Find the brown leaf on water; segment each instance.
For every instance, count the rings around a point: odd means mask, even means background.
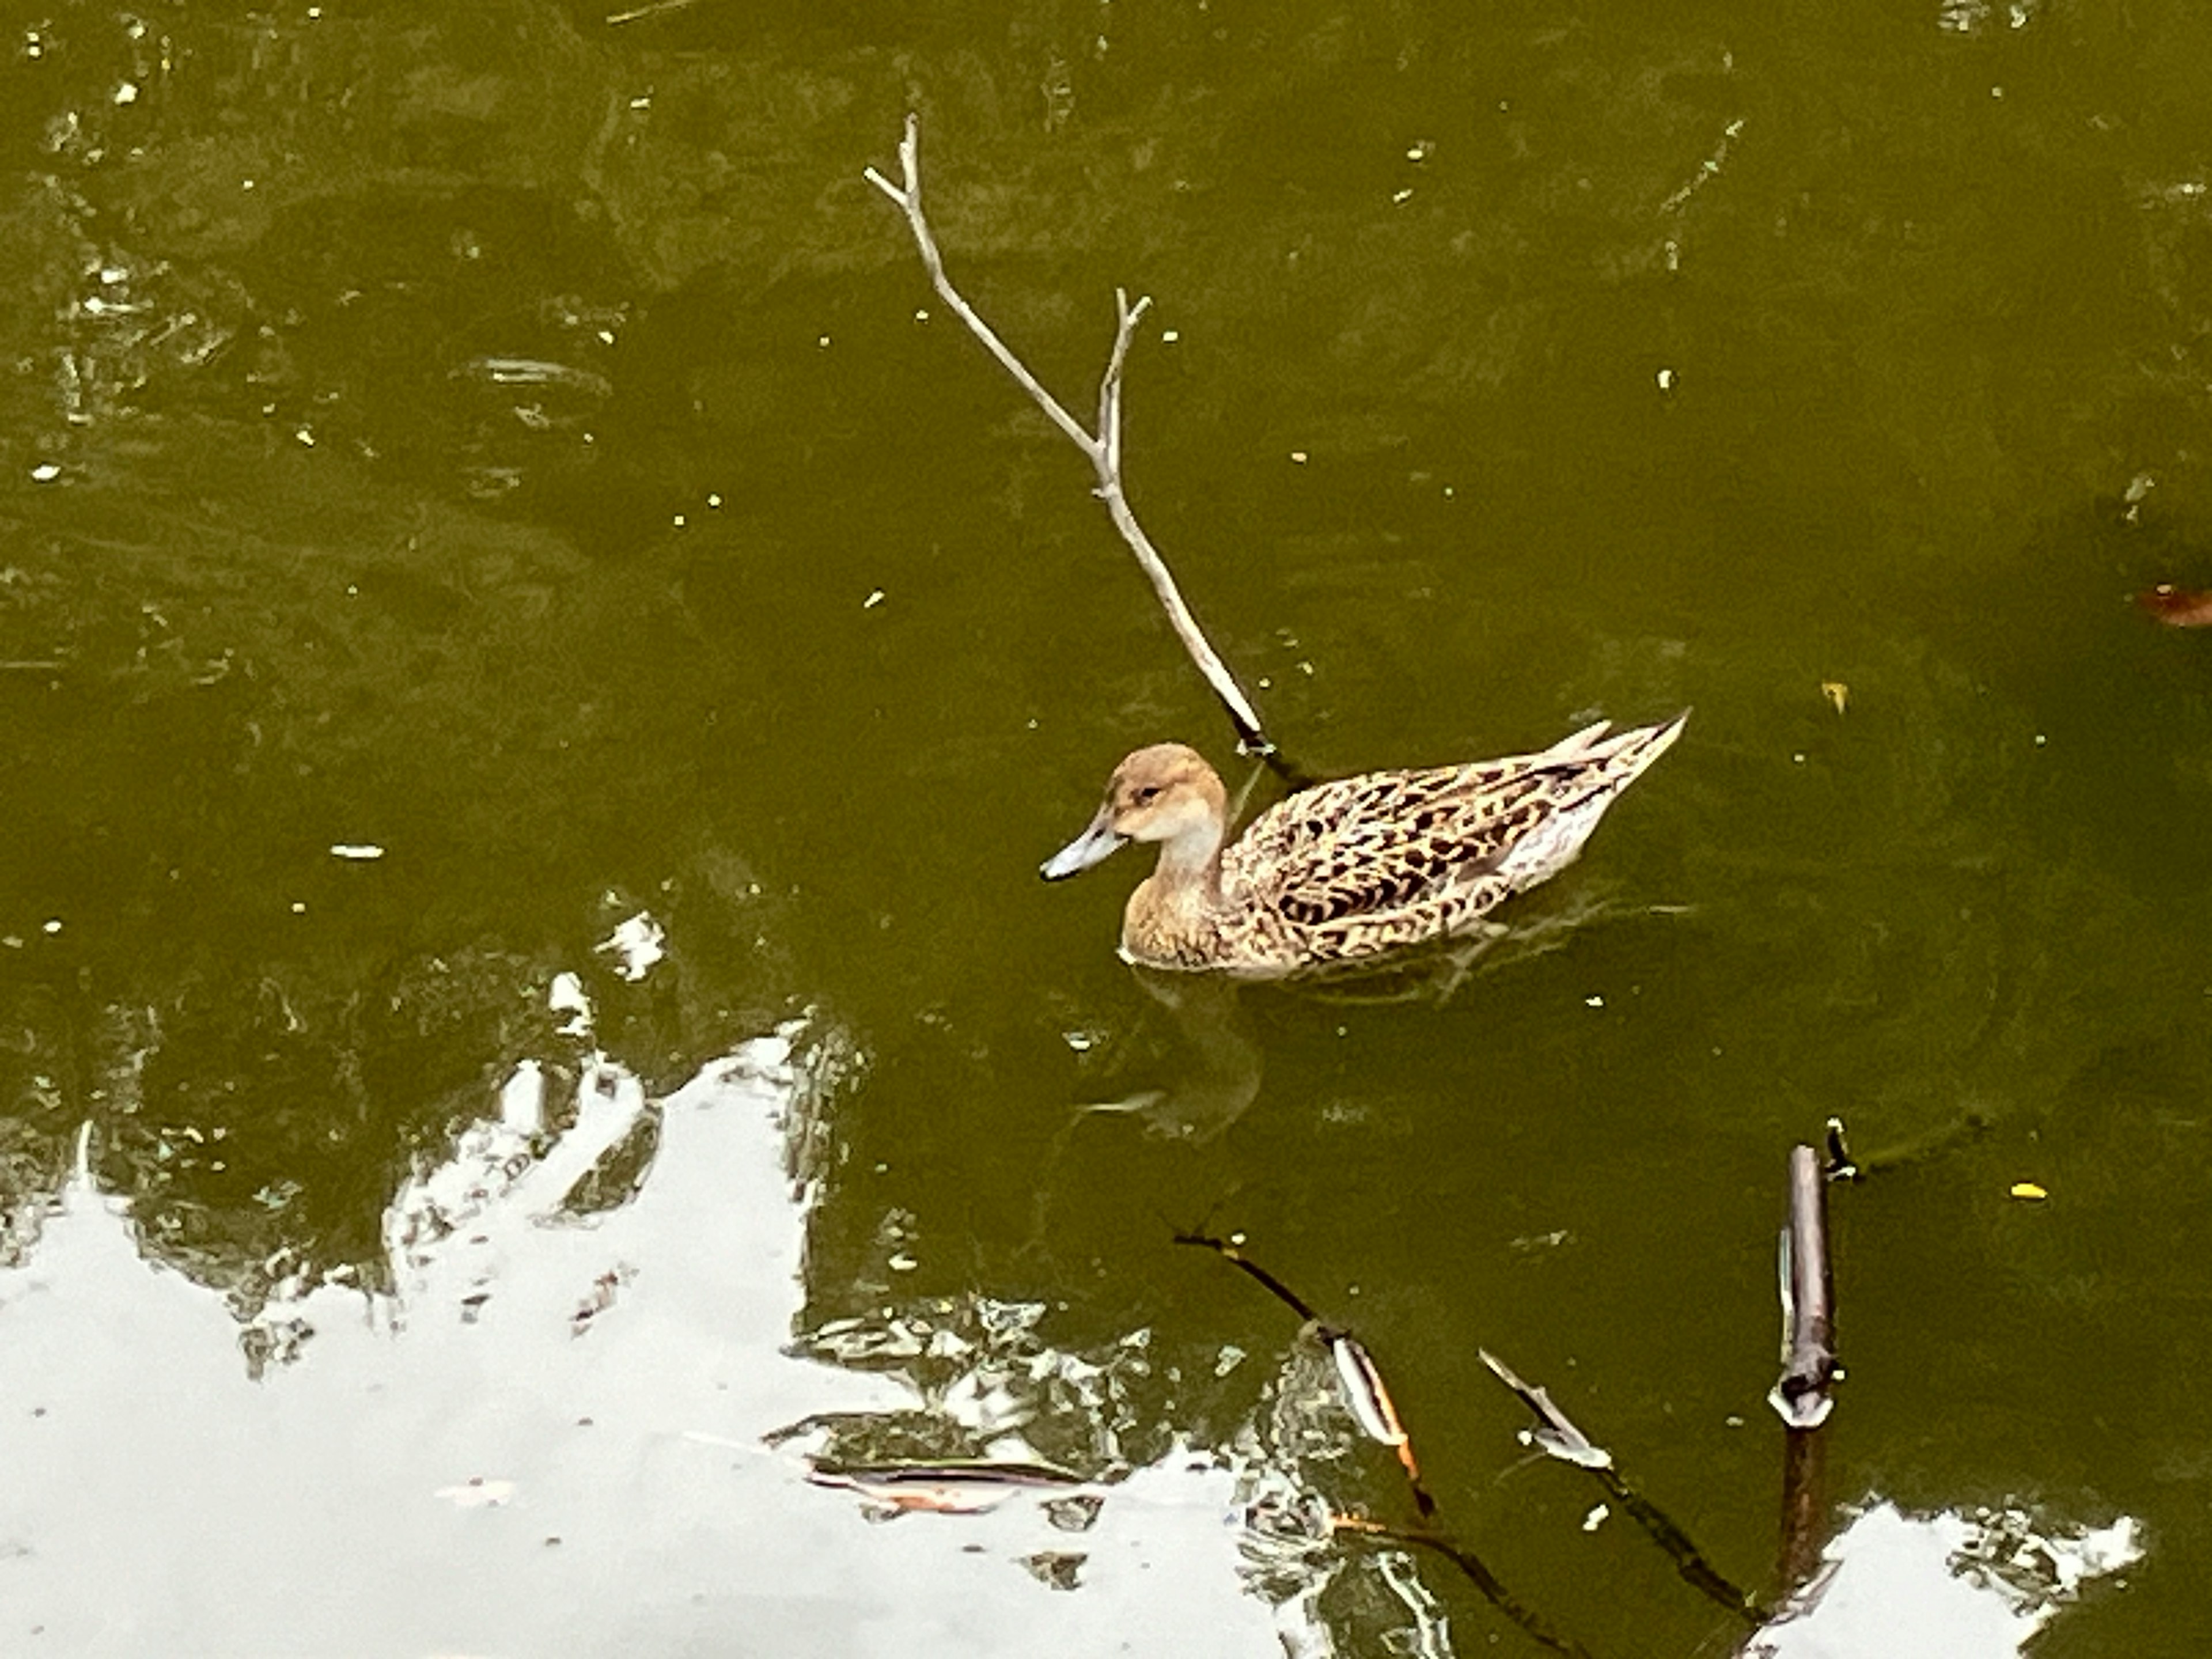
[[[2186,591],[2169,584],[2161,584],[2136,595],[2136,605],[2167,626],[2187,628],[2212,626],[2212,591]]]

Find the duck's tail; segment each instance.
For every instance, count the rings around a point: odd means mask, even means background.
[[[1610,724],[1601,721],[1571,736],[1538,757],[1540,765],[1571,778],[1552,810],[1532,832],[1509,848],[1497,866],[1517,891],[1534,886],[1573,862],[1600,820],[1619,794],[1677,740],[1691,712],[1686,709],[1669,721],[1607,735]]]
[[[1686,708],[1669,721],[1613,732],[1610,721],[1601,720],[1559,741],[1536,757],[1538,764],[1598,767],[1608,775],[1606,781],[1614,787],[1625,786],[1667,750],[1679,737],[1692,711]]]

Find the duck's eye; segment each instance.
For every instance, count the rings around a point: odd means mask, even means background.
[[[1148,785],[1140,787],[1135,791],[1133,799],[1138,805],[1148,804],[1157,798],[1160,792],[1159,786]]]

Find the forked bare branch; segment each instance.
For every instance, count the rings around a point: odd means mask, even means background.
[[[918,151],[919,117],[909,112],[899,150],[902,181],[896,185],[872,166],[863,174],[903,213],[935,292],[1051,421],[1090,459],[1097,480],[1096,490],[1117,532],[1134,555],[1187,653],[1225,709],[1246,749],[1268,756],[1276,752],[1250,700],[1204,635],[1161,555],[1140,526],[1127,499],[1121,476],[1122,383],[1128,350],[1137,325],[1151,305],[1147,296],[1131,303],[1124,291],[1116,289],[1116,335],[1100,385],[1097,434],[1089,433],[1045,387],[952,285],[924,210]]]

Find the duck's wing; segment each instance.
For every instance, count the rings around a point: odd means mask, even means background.
[[[1682,726],[1678,720],[1609,736],[1601,722],[1543,751],[1450,767],[1367,774],[1317,786],[1271,807],[1224,856],[1224,884],[1243,886],[1245,904],[1272,914],[1295,928],[1363,931],[1363,924],[1384,924],[1383,935],[1452,930],[1571,862],[1613,798],[1672,743]]]
[[[1263,813],[1224,856],[1224,886],[1243,888],[1245,903],[1300,928],[1316,928],[1419,907],[1454,886],[1476,881],[1504,847],[1516,821],[1514,762],[1498,761],[1469,766],[1368,774],[1319,785],[1292,796]]]

